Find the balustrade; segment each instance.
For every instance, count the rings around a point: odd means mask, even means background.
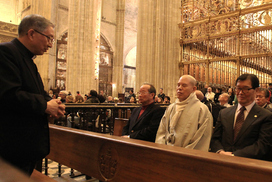
[[[124,118],[129,119],[132,110],[137,107],[141,106],[140,104],[120,103],[121,104],[109,103],[93,104],[87,103],[89,104],[81,103],[83,104],[73,103],[66,103],[66,112],[64,117],[54,120],[54,124],[85,130],[97,132],[102,133],[108,133],[113,134],[114,124],[115,118]],[[167,104],[162,104],[161,107],[167,107]]]

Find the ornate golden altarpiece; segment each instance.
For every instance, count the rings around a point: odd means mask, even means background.
[[[261,83],[272,83],[272,45],[271,41],[272,37],[271,33],[272,25],[272,0],[183,0],[181,2],[181,12],[180,35],[181,57],[180,65],[181,74],[189,74],[193,76],[199,81],[200,85],[209,84],[215,86],[234,86],[236,78],[240,75],[246,73],[251,73],[257,75]]]

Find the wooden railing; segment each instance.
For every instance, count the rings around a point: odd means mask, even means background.
[[[167,182],[188,181],[192,182],[209,181],[233,181],[237,182],[242,181],[249,182],[271,181],[272,167],[271,162],[250,159],[238,157],[224,156],[212,153],[178,147],[162,145],[149,142],[132,139],[128,139],[115,136],[81,130],[54,125],[50,125],[51,151],[47,158],[77,170],[85,174],[96,178],[103,181],[132,182],[145,181],[150,182],[157,181]]]
[[[66,104],[66,115],[60,119],[54,121],[54,123],[58,125],[64,126],[91,131],[102,133],[108,133],[113,134],[114,122],[115,118],[124,118],[129,119],[132,110],[135,108],[140,106],[140,104],[114,104],[109,103],[109,104],[105,103],[99,104],[76,104]],[[160,106],[167,108],[168,105],[163,105]]]

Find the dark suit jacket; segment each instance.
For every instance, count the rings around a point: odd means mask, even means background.
[[[45,113],[47,102],[51,99],[48,94],[44,91],[44,87],[40,76],[32,59],[31,59],[34,55],[28,50],[15,38],[13,41],[0,44],[0,125],[0,156],[10,162],[14,164],[27,161],[36,161],[46,156],[49,152],[49,133],[47,117]]]
[[[126,126],[123,128],[122,135],[130,135],[130,138],[138,139],[148,141],[155,142],[155,139],[158,128],[162,117],[165,111],[165,109],[160,107],[159,105],[155,105],[155,103],[152,103],[151,105],[147,107],[143,114],[142,114],[138,120],[137,119],[142,107],[136,108],[133,109],[131,116]]]
[[[218,118],[214,133],[212,137],[211,144],[211,151],[216,152],[221,149],[232,152],[236,156],[267,160],[271,160],[269,154],[271,150],[272,138],[272,113],[263,108],[262,108],[255,104],[252,108],[243,124],[241,129],[235,141],[233,141],[233,126],[235,114],[236,108],[237,110],[237,105],[232,107],[221,110]]]

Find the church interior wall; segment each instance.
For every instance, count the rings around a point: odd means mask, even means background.
[[[60,5],[62,5],[68,7],[69,5],[69,1],[67,0],[58,0]]]
[[[101,31],[104,36],[106,39],[110,44],[113,51],[115,50],[115,41],[116,23],[116,8],[117,4],[115,0],[110,0],[106,1],[104,0],[102,1],[101,24]]]
[[[113,53],[115,50],[115,37],[116,25],[113,25],[108,23],[102,22],[101,25],[101,34],[103,34],[103,35],[111,46]]]
[[[175,93],[174,88],[166,88],[169,85],[173,85],[170,76],[166,78],[162,75],[168,75],[168,73],[175,72],[174,76],[176,77],[182,74],[191,74],[204,84],[206,82],[215,84],[219,81],[231,86],[236,77],[232,71],[228,74],[234,76],[225,76],[221,69],[222,65],[225,66],[226,59],[221,65],[220,69],[212,70],[213,67],[218,67],[217,61],[209,64],[210,70],[205,72],[205,62],[207,58],[202,58],[195,63],[192,57],[190,60],[187,56],[189,41],[183,36],[184,44],[184,48],[180,47],[181,55],[180,61],[176,54],[176,47],[170,48],[168,51],[163,48],[164,44],[168,47],[173,45],[174,41],[178,44],[179,37],[168,33],[177,28],[177,24],[169,22],[176,19],[172,18],[174,8],[169,5],[166,9],[162,1],[156,5],[162,9],[153,9],[152,11],[156,12],[157,19],[152,19],[151,23],[145,21],[146,17],[141,20],[139,27],[137,22],[139,3],[144,7],[148,5],[138,0],[125,0],[125,19],[124,23],[123,62],[122,66],[127,65],[132,67],[136,67],[136,56],[137,36],[140,35],[140,28],[145,22],[147,27],[152,26],[156,40],[151,39],[148,42],[144,37],[140,42],[146,47],[143,51],[157,47],[155,50],[165,50],[163,51],[157,51],[154,57],[156,69],[163,73],[156,72],[156,75],[149,74],[141,77],[145,80],[148,76],[153,81],[157,89],[161,87],[165,87],[167,92],[173,97]],[[37,3],[40,1],[22,0],[0,0],[0,42],[6,42],[11,40],[17,36],[17,27],[22,16],[31,13],[36,13],[36,9],[32,10],[31,7],[39,7],[44,3]],[[109,44],[115,56],[116,52],[117,42],[116,37],[118,4],[118,0],[102,0],[101,23],[100,32]],[[60,39],[64,33],[69,32],[68,22],[69,6],[69,1],[65,0],[50,0],[50,9],[43,8],[40,13],[45,14],[50,17],[52,22],[56,24],[55,32],[56,34],[56,39]],[[49,83],[45,83],[47,91],[55,86],[56,53],[56,44],[49,51],[48,61],[46,67],[49,66],[48,73],[44,69],[41,73],[42,76],[46,72],[43,78],[46,82],[48,77]],[[250,58],[247,60],[234,60],[238,63],[241,62],[239,74],[243,72],[251,72],[248,68],[252,62],[258,62]],[[123,92],[125,91],[126,83],[136,83],[135,89],[143,82],[132,77],[130,78],[126,76],[125,70],[123,73]],[[271,26],[271,20],[272,12],[267,10],[262,14],[264,20],[259,21],[268,27]],[[149,52],[147,51],[146,55],[142,56],[143,52],[137,56],[141,58],[142,62],[138,70],[149,60]],[[271,30],[262,30],[270,36],[269,38],[262,38],[259,40],[267,40],[270,54],[271,50]],[[264,70],[266,71],[260,75],[264,77],[268,77],[270,79],[262,78],[263,83],[270,82],[271,78],[269,70]],[[271,61],[271,56],[265,57],[267,67],[270,67]],[[194,58],[200,54],[199,43],[194,54]],[[184,66],[179,68],[176,72],[179,60]],[[45,63],[43,59],[38,65],[39,69]],[[267,9],[271,4],[260,5]],[[196,33],[195,30],[190,31],[193,37]],[[249,33],[246,35],[254,37],[254,35]],[[51,16],[47,15],[49,11],[51,11]],[[160,70],[167,67],[167,71]],[[224,31],[221,25],[220,32]],[[151,11],[149,6],[147,13]],[[128,84],[130,88],[134,84]],[[226,67],[233,67],[232,63],[231,65]],[[259,37],[263,36],[260,32]],[[229,45],[234,44],[230,41]],[[216,45],[220,43],[215,41]],[[146,31],[143,29],[142,34]],[[150,36],[149,32],[146,36]],[[141,49],[140,45],[137,49]],[[177,3],[180,5],[180,1]],[[167,59],[173,59],[173,61]]]
[[[4,0],[0,0],[0,21],[7,22],[5,23],[17,24],[17,26],[20,20],[20,15],[18,13],[19,11],[20,10],[18,9],[23,7],[19,7],[19,0],[8,0],[10,1]]]
[[[138,9],[137,0],[126,0],[125,11],[124,34],[125,39],[124,40],[124,62],[125,60],[127,55],[131,49],[135,47],[137,43],[137,21]],[[135,57],[136,59],[136,55],[135,53]],[[125,65],[125,62],[124,63]]]
[[[65,8],[60,6],[57,11],[58,11],[57,20],[58,22],[56,28],[56,38],[60,39],[64,33],[66,33],[68,30],[68,6],[67,9],[63,9]]]
[[[69,1],[55,1],[55,6],[52,6],[52,19],[51,21],[56,25],[55,28],[55,38],[56,40],[60,40],[64,33],[65,34],[68,30],[68,21]],[[50,69],[48,70],[49,74],[48,73],[49,77],[48,89],[55,88],[56,67],[56,53],[57,49],[55,44],[54,47],[52,49],[54,57],[52,57],[49,61],[49,67]]]

